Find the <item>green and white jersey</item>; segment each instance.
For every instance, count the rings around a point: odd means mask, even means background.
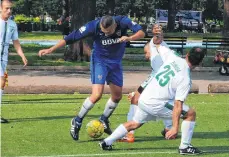
[[[162,59],[163,63],[155,75],[156,76],[152,79],[144,90],[142,94],[140,95],[139,102],[147,106],[153,107],[154,113],[162,109],[167,102],[173,100],[177,100],[184,101],[186,98],[188,94],[191,87],[190,69],[185,59],[183,59],[176,55],[176,53],[170,49],[164,46],[159,46],[158,51]]]
[[[6,21],[5,21],[0,18],[0,49],[1,57],[1,61],[6,61],[7,63],[8,59],[8,53],[9,45],[11,40],[16,40],[18,39],[18,35],[17,26],[15,22],[9,19]]]

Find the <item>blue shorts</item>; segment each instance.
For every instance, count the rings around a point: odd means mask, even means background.
[[[107,84],[111,83],[120,87],[124,86],[123,85],[123,73],[122,64],[120,63],[108,63],[103,61],[105,60],[96,59],[98,58],[94,59],[92,56],[91,59],[90,65],[91,75],[91,80],[92,84],[105,84],[105,80],[107,83]]]

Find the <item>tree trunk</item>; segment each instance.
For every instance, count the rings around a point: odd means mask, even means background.
[[[169,32],[170,32],[174,31],[175,27],[175,19],[177,11],[176,9],[177,5],[176,7],[177,4],[176,1],[172,0],[169,0],[169,4],[168,7],[169,5],[168,10],[168,19],[167,28]]]
[[[74,30],[78,29],[82,26],[86,24],[88,22],[95,19],[96,7],[96,1],[94,0],[70,0],[70,5],[71,25],[71,29]],[[88,37],[69,46],[67,54],[65,57],[65,60],[80,61],[89,61],[90,54],[90,50],[92,46],[93,42],[91,38],[89,37]]]
[[[107,8],[107,13],[110,15],[114,15],[115,1],[116,0],[106,0]]]
[[[227,36],[228,38],[229,34],[229,0],[224,0],[224,32],[223,30],[224,34],[223,32],[224,36]]]

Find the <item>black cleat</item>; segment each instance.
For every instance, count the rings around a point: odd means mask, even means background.
[[[102,123],[104,127],[104,132],[109,135],[113,134],[112,133],[112,129],[111,131],[109,124],[109,120],[102,120],[100,117],[100,120]]]
[[[8,120],[1,117],[1,123],[9,123],[9,121]]]
[[[190,145],[191,146],[189,146],[186,148],[177,150],[179,151],[179,154],[184,155],[195,155],[202,154],[202,152],[196,148]]]
[[[78,140],[79,138],[79,131],[81,127],[81,125],[82,123],[77,122],[75,118],[74,117],[71,121],[71,125],[70,134],[72,136],[73,140]]]
[[[112,150],[112,145],[107,145],[104,140],[100,142],[99,141],[99,145],[102,149],[103,150]]]

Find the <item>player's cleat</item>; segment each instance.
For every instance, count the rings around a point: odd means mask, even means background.
[[[104,132],[109,135],[113,134],[112,133],[112,129],[111,131],[109,124],[109,120],[108,119],[106,120],[100,118],[99,120],[101,121],[104,127]]]
[[[8,120],[1,117],[1,123],[9,123],[9,121]]]
[[[134,134],[130,132],[128,132],[124,138],[123,136],[123,138],[118,140],[118,142],[122,142],[133,143],[135,140]]]
[[[186,148],[177,150],[179,151],[179,154],[184,155],[195,155],[202,154],[202,151],[201,151],[194,147],[190,145],[191,146],[189,146]]]
[[[70,134],[72,136],[73,140],[78,140],[79,138],[79,131],[81,127],[81,125],[82,123],[77,122],[77,121],[74,117],[71,121],[71,125]]]
[[[162,130],[161,133],[164,138],[165,138],[166,134],[169,130],[165,128],[165,129]],[[171,137],[167,140],[176,139],[177,137],[177,135],[175,135]]]
[[[99,145],[102,149],[103,150],[112,150],[112,145],[107,145],[105,141],[104,140],[100,142],[99,141]]]

